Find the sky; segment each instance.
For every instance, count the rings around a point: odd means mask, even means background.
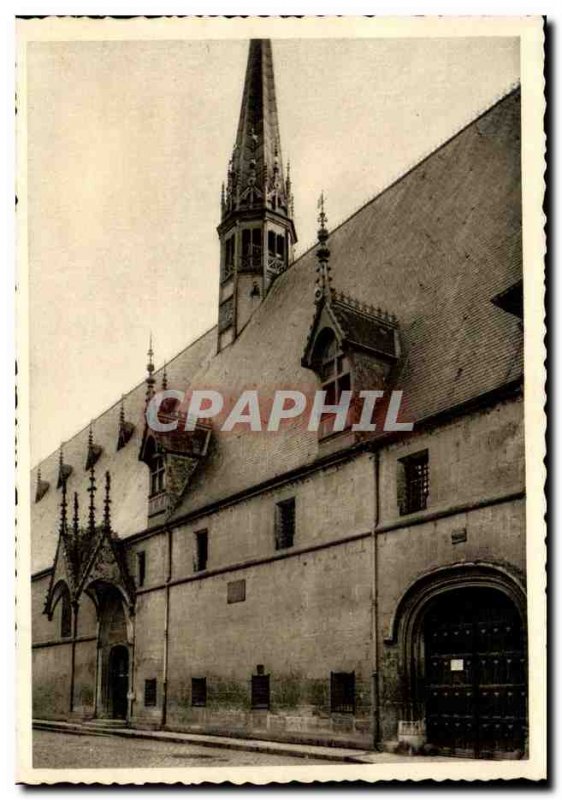
[[[55,450],[144,378],[149,332],[153,334],[157,367],[216,323],[219,268],[218,225],[220,189],[236,134],[248,45],[243,41],[70,41],[29,43],[27,54],[27,181],[31,391],[31,464]],[[519,44],[515,38],[483,37],[446,39],[273,39],[273,53],[283,159],[290,158],[298,242],[296,256],[315,242],[318,195],[324,190],[329,227],[334,227],[507,92],[519,80]]]

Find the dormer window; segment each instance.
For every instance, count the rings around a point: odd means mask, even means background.
[[[335,405],[339,403],[343,391],[351,390],[350,362],[341,349],[334,332],[330,329],[325,329],[319,336],[313,357],[314,370],[320,379],[322,390],[326,392],[325,401],[326,405]],[[330,435],[336,414],[328,413],[323,415],[320,422],[319,431],[320,438]]]
[[[161,494],[165,491],[165,462],[164,457],[160,454],[155,454],[152,459],[150,466],[150,496],[151,498]]]

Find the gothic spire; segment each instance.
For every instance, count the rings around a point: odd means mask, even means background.
[[[271,43],[270,39],[252,39],[250,43],[241,108],[235,144],[228,172],[225,199],[221,204],[223,219],[232,211],[244,208],[269,209],[289,218],[291,199],[287,193],[287,187],[283,173]]]

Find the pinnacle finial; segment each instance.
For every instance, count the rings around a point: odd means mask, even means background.
[[[167,364],[164,364],[162,376],[161,386],[162,390],[163,391],[167,390],[168,386],[167,369]]]
[[[323,191],[319,197],[318,204],[319,213],[318,218],[319,227],[318,234],[318,247],[316,253],[318,261],[317,274],[318,272],[317,285],[315,293],[315,298],[318,303],[323,296],[329,300],[332,296],[331,280],[329,263],[330,251],[326,244],[329,237],[329,233],[326,225],[327,221],[327,217],[325,209],[325,199]]]
[[[73,525],[73,533],[75,538],[77,538],[79,534],[79,502],[78,493],[74,491],[74,502]]]
[[[62,491],[60,511],[60,532],[62,536],[66,535],[67,529],[67,493],[66,480],[63,480],[62,485]]]
[[[119,426],[120,430],[121,430],[125,422],[125,416],[124,399],[124,395],[122,395],[121,398],[120,402],[119,417]]]
[[[153,374],[155,369],[153,359],[154,358],[152,333],[150,331],[147,367],[147,372],[146,385],[147,385],[146,396],[147,404],[154,394],[154,389],[155,381]]]
[[[110,499],[111,481],[111,477],[109,471],[106,471],[105,476],[105,486],[104,509],[104,517],[103,522],[105,531],[110,531],[111,527],[110,511],[111,497]]]
[[[88,492],[90,496],[89,507],[88,526],[90,534],[95,533],[95,495],[96,491],[95,468],[93,464],[90,469],[90,474]]]

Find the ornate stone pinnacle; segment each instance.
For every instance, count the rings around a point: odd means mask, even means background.
[[[111,479],[109,471],[106,471],[105,476],[105,486],[104,509],[104,519],[103,521],[105,530],[107,531],[111,530],[110,509],[111,500],[110,495],[111,483]]]
[[[74,491],[74,503],[73,526],[73,533],[75,538],[77,538],[79,534],[79,502],[78,493]]]
[[[319,212],[318,221],[320,226],[318,232],[318,246],[316,252],[319,265],[317,269],[319,276],[317,281],[318,285],[315,294],[316,303],[320,301],[322,297],[330,299],[332,296],[330,269],[329,263],[330,251],[326,243],[329,237],[329,233],[326,226],[327,220],[327,216],[325,210],[325,199],[322,191],[318,203]]]
[[[167,365],[165,364],[163,368],[161,387],[162,391],[163,391],[167,390],[168,386],[167,373]]]
[[[154,394],[154,389],[155,381],[153,374],[155,369],[153,359],[154,355],[153,348],[152,332],[150,332],[148,355],[146,386],[147,384],[146,397],[147,404]]]
[[[90,469],[90,474],[88,492],[90,496],[89,507],[88,525],[90,533],[93,534],[95,530],[95,495],[96,491],[95,472],[95,468],[93,464]]]
[[[60,515],[60,531],[61,535],[65,536],[67,531],[67,496],[66,479],[63,479],[62,486],[61,506],[60,507],[61,512]]]

